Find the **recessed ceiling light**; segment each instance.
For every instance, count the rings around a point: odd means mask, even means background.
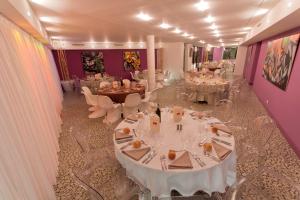
[[[220,34],[218,33],[213,36],[217,37],[220,37]]]
[[[253,28],[251,27],[244,27],[243,30],[251,30]]]
[[[217,40],[222,43],[224,41],[221,39]]]
[[[221,46],[224,46],[224,43],[221,43]]]
[[[213,30],[214,35],[215,34],[219,34],[219,32],[216,28],[216,30]]]
[[[267,9],[262,9],[258,10],[255,14],[255,16],[259,16],[265,14],[270,10]]]
[[[292,6],[292,2],[289,2],[288,5],[288,7],[291,7]]]
[[[203,11],[207,10],[209,7],[208,3],[206,1],[202,0],[198,3],[196,4],[195,5],[195,6],[198,10]]]
[[[177,29],[173,30],[173,32],[178,34],[182,32],[180,29],[176,28]]]
[[[137,15],[137,19],[138,18],[141,20],[145,21],[149,21],[153,19],[150,15],[149,15],[145,13],[141,12]]]
[[[206,42],[203,40],[198,41],[203,44]]]
[[[167,29],[171,28],[171,25],[170,25],[166,23],[161,23],[159,26],[163,29]]]
[[[211,23],[215,20],[214,19],[210,14],[209,16],[207,16],[204,20],[209,23]]]
[[[189,39],[194,39],[196,37],[193,36],[189,36]]]
[[[215,23],[214,23],[209,27],[212,29],[217,29],[217,27]]]
[[[185,33],[182,34],[183,37],[188,37],[189,35],[189,34],[185,32]]]

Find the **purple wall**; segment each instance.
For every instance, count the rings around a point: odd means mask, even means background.
[[[147,69],[147,50],[145,49],[104,49],[102,50],[100,49],[101,52],[103,52],[105,72],[109,74],[109,75],[121,78],[131,78],[129,71],[125,71],[124,67],[123,66],[123,53],[126,51],[139,51],[140,53],[141,65],[141,69]],[[82,51],[93,51],[98,50],[96,49],[94,50],[68,50],[64,51],[66,52],[67,61],[69,69],[70,76],[75,75],[81,78],[85,77],[85,76],[82,65],[81,59],[81,55]],[[57,56],[57,52],[58,51],[54,50],[52,51],[59,73],[60,77],[61,79],[61,77]],[[157,55],[157,51],[155,51],[155,59],[157,58],[156,53]]]
[[[213,61],[218,61],[222,60],[223,53],[224,49],[223,47],[214,47],[213,50]]]
[[[277,124],[282,131],[287,140],[291,145],[300,158],[300,100],[300,88],[299,90],[300,82],[300,49],[297,53],[295,59],[293,68],[291,73],[289,82],[285,92],[262,77],[262,71],[264,59],[266,55],[267,46],[267,42],[274,39],[300,32],[300,26],[299,28],[286,32],[266,40],[262,41],[260,53],[258,59],[257,69],[255,74],[255,78],[253,84],[253,88],[258,97],[266,108]]]

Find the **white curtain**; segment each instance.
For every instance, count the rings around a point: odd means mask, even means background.
[[[38,200],[55,199],[55,193],[53,187],[56,181],[58,162],[57,152],[59,151],[58,140],[61,124],[60,112],[62,108],[62,94],[57,72],[51,52],[48,48],[1,15],[0,16],[0,200]]]

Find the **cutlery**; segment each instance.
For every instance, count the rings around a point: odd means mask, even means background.
[[[146,164],[148,164],[157,154],[157,152],[155,150],[153,154],[145,163]]]
[[[162,158],[165,170],[167,170],[166,160],[166,156],[164,155],[162,155]]]
[[[135,136],[136,138],[137,136],[135,130],[136,129],[132,129]]]
[[[203,167],[206,165],[200,158],[200,157],[195,154],[193,154],[191,153],[192,156],[202,168]]]
[[[208,138],[204,138],[201,142],[200,140],[199,146],[202,146],[205,142],[207,139]]]
[[[228,142],[214,137],[212,137],[212,141],[213,140],[217,142],[219,142],[225,144],[229,146],[231,146],[231,143]]]
[[[141,162],[144,163],[153,155],[154,151],[155,150],[151,150],[150,153],[148,153],[147,157]]]

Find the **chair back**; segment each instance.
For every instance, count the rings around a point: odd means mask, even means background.
[[[98,105],[102,108],[106,110],[108,110],[112,109],[114,105],[113,106],[113,101],[107,96],[100,95],[98,98]]]
[[[130,80],[126,79],[123,79],[122,81],[125,87],[126,88],[130,88],[130,82],[131,84]]]
[[[146,79],[142,79],[138,82],[145,87],[145,92],[148,92],[148,81]]]
[[[139,93],[134,93],[132,94],[128,94],[125,99],[125,107],[135,107],[140,105],[141,103],[141,97]]]
[[[85,94],[93,95],[92,94],[92,93],[88,87],[84,86],[83,85],[82,89]]]
[[[110,85],[110,83],[106,81],[104,81],[100,82],[100,86],[99,84],[100,89],[107,87],[111,86]]]

